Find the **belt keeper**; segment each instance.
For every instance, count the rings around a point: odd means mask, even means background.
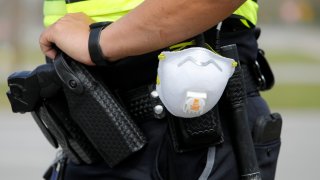
[[[153,107],[154,117],[157,119],[163,119],[165,116],[165,109],[163,105],[160,100],[158,92],[155,90],[154,90],[150,93],[151,97],[155,100],[153,101],[156,101],[156,105]]]
[[[120,98],[131,115],[136,122],[142,122],[146,120],[154,118],[159,119],[160,119],[164,118],[166,114],[165,109],[162,103],[159,98],[158,94],[155,90],[155,85],[153,84],[151,85],[146,85],[127,91],[118,91],[118,94]]]

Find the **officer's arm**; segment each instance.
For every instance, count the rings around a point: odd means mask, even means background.
[[[100,43],[104,54],[112,60],[116,60],[123,57],[142,54],[168,46],[196,35],[208,29],[227,17],[245,1],[242,0],[147,0],[126,16],[121,19],[102,32]]]
[[[100,44],[104,55],[113,61],[129,56],[139,55],[163,48],[194,36],[206,30],[215,25],[220,21],[226,18],[246,0],[146,0],[128,14],[106,28],[101,32]],[[59,48],[73,58],[85,64],[93,65],[88,50],[89,24],[93,22],[92,20],[83,14],[69,14],[62,18],[43,32],[40,37],[40,46],[43,52],[52,59],[56,54],[55,45]]]

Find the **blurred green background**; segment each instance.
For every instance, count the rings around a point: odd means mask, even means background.
[[[319,34],[320,0],[285,0],[281,1],[271,0],[267,1],[260,1],[261,8],[259,14],[259,26],[262,27],[262,34],[259,41],[260,45],[265,51],[276,78],[276,84],[272,91],[263,92],[262,95],[265,97],[272,108],[305,108],[320,109],[320,82],[319,77],[320,60],[318,56],[320,38]],[[42,1],[38,0],[14,0],[8,1],[4,0],[0,0],[0,109],[10,109],[5,93],[7,90],[6,79],[11,72],[22,70],[31,70],[45,61],[39,49],[38,42],[38,37],[43,29],[42,24]]]

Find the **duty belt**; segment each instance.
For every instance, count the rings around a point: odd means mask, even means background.
[[[132,89],[128,91],[123,91],[117,90],[117,93],[132,117],[137,123],[141,123],[147,120],[154,118],[163,118],[165,112],[160,112],[159,106],[162,106],[160,99],[154,95],[155,89],[155,84],[147,84],[149,85],[144,85],[137,88]],[[245,78],[246,92],[247,96],[255,96],[259,95],[259,93],[255,76],[251,69],[247,65],[243,64],[241,66],[243,72],[244,80]]]

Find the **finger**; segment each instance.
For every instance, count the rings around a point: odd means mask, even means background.
[[[50,32],[50,29],[48,28],[42,33],[39,39],[40,48],[43,53],[44,54],[50,58],[53,59],[55,58],[57,52],[55,48],[54,42]]]
[[[51,59],[53,59],[54,60],[57,54],[57,50],[55,49],[48,49],[44,54]]]
[[[46,57],[47,55],[50,59],[54,59],[57,53],[57,50],[52,46],[46,46],[42,44],[40,45],[41,49],[41,50]]]

